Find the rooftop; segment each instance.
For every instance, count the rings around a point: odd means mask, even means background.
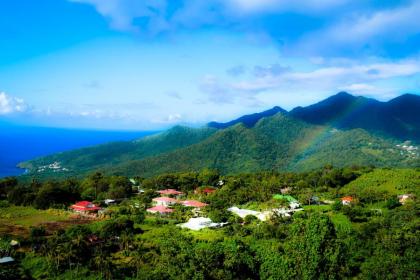
[[[199,208],[207,206],[208,204],[198,201],[194,200],[185,200],[187,201],[182,201],[181,204],[188,207],[192,207]]]
[[[160,202],[175,202],[173,203],[177,202],[177,200],[173,198],[167,197],[157,197],[153,199],[153,201]]]
[[[174,189],[164,189],[166,190],[162,190],[156,191],[159,193],[165,195],[180,195],[184,193],[179,191],[178,191]]]
[[[97,206],[91,202],[87,201],[80,201],[70,207],[75,210],[90,211],[99,210],[102,208]]]
[[[167,213],[172,213],[174,210],[170,208],[168,208],[164,206],[158,205],[160,206],[157,206],[150,208],[147,209],[148,212],[152,212]]]

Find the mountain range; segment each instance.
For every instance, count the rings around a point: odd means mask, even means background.
[[[63,176],[77,176],[98,170],[105,173],[147,177],[163,173],[196,171],[206,168],[218,169],[223,174],[268,170],[285,171],[301,171],[321,167],[327,164],[337,166],[364,165],[409,167],[420,166],[419,153],[416,146],[420,139],[420,97],[416,95],[406,94],[386,102],[363,97],[358,97],[341,92],[316,104],[306,107],[297,107],[289,112],[277,106],[264,112],[247,115],[226,123],[212,122],[201,128],[193,128],[178,126],[161,133],[133,141],[112,143],[61,153],[24,162],[20,166],[28,169],[30,176],[36,175],[40,177]]]
[[[338,128],[343,129],[361,128],[378,135],[391,137],[402,140],[407,140],[420,141],[420,96],[411,94],[405,94],[398,97],[387,102],[381,102],[374,99],[358,96],[357,97],[345,92],[341,92],[318,103],[305,107],[299,107],[295,108],[288,113],[283,109],[277,106],[264,112],[244,116],[232,121],[225,123],[212,122],[208,124],[209,127],[220,128],[225,128],[241,122],[248,127],[252,126],[261,118],[274,115],[279,112],[286,113],[290,116],[312,124],[327,125]]]

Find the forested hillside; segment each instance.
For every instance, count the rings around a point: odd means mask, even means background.
[[[207,128],[201,128],[197,129],[179,126],[176,126],[169,130],[156,135],[149,136],[141,139],[129,142],[117,142],[60,153],[22,163],[20,167],[30,169],[34,174],[41,173],[51,173],[59,176],[65,173],[68,175],[81,175],[87,172],[106,166],[110,166],[132,160],[139,159],[184,147],[197,143],[205,139],[214,133],[217,129]],[[59,162],[61,168],[57,170],[47,166],[55,162]],[[68,169],[63,171],[62,168]]]
[[[402,95],[387,102],[380,102],[374,99],[358,96],[356,97],[345,92],[341,92],[322,101],[311,106],[294,108],[289,114],[294,117],[314,124],[330,125],[337,128],[346,129],[361,128],[373,133],[384,136],[396,138],[403,141],[407,140],[420,141],[420,114],[418,113],[420,109],[420,98],[418,95],[408,94]]]
[[[326,126],[313,126],[278,113],[275,117],[263,119],[252,128],[247,128],[242,125],[238,125],[218,132],[202,142],[182,149],[137,161],[128,162],[101,170],[107,173],[130,175],[135,174],[142,174],[149,176],[167,172],[197,170],[205,168],[214,168],[225,174],[230,174],[263,170],[309,170],[322,167],[326,164],[332,164],[336,166],[367,165],[371,164],[377,166],[415,166],[419,164],[419,158],[404,154],[390,141],[372,135],[360,129],[345,131],[338,131]]]
[[[135,141],[114,143],[62,153],[22,163],[21,166],[30,170],[28,175],[43,178],[54,176],[81,176],[94,170],[100,170],[107,174],[114,174],[151,176],[166,172],[198,171],[204,168],[214,168],[225,174],[266,170],[301,171],[319,168],[326,164],[332,164],[336,166],[366,165],[398,167],[414,167],[420,165],[419,149],[416,141],[402,141],[406,136],[413,140],[417,139],[419,115],[415,111],[419,107],[418,96],[404,95],[385,103],[362,97],[355,97],[346,93],[340,93],[319,103],[303,108],[297,108],[288,113],[278,107],[258,114],[248,115],[227,123],[211,123],[212,127],[192,128],[178,126],[160,134]]]

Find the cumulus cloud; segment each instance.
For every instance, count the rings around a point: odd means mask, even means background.
[[[27,104],[25,103],[23,99],[14,97],[12,97],[3,92],[0,92],[0,115],[4,115],[9,114],[23,112],[27,110],[28,108]]]

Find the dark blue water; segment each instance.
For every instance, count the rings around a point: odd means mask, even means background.
[[[41,156],[52,154],[58,152],[89,146],[115,141],[132,140],[156,133],[151,131],[111,131],[89,130],[62,129],[52,128],[28,127],[9,125],[2,125],[0,122],[0,177],[21,175],[24,171],[16,166],[18,163]]]

